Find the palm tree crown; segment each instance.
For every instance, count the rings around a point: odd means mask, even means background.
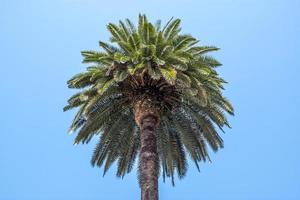
[[[225,82],[216,71],[216,67],[221,65],[218,61],[205,54],[219,49],[213,46],[198,46],[198,40],[189,35],[180,33],[180,19],[172,19],[162,28],[160,20],[154,25],[148,21],[145,15],[140,15],[137,28],[128,18],[124,22],[120,21],[118,25],[110,23],[107,28],[111,34],[110,43],[98,42],[103,51],[82,51],[83,63],[92,63],[85,72],[79,73],[68,81],[68,88],[82,89],[69,99],[65,111],[76,107],[80,107],[69,129],[78,132],[74,143],[88,143],[93,136],[100,136],[99,141],[94,151],[91,161],[93,166],[104,166],[104,174],[114,162],[117,162],[117,176],[122,177],[131,171],[141,147],[140,138],[140,119],[142,115],[138,107],[145,106],[147,111],[159,117],[156,131],[157,137],[157,149],[159,160],[159,164],[163,177],[171,177],[173,182],[175,171],[181,179],[187,172],[187,161],[186,154],[188,154],[197,167],[199,162],[209,160],[207,145],[215,152],[224,145],[216,129],[216,125],[221,131],[224,125],[229,127],[224,111],[233,115],[233,108],[226,98],[222,95],[223,86]]]

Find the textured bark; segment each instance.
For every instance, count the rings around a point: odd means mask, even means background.
[[[158,111],[148,102],[143,101],[136,104],[134,108],[136,121],[140,128],[141,132],[140,141],[141,139],[141,146],[139,164],[139,180],[141,191],[141,200],[158,200],[158,165],[159,160],[157,151],[156,132],[156,128],[159,122]]]
[[[156,118],[156,123],[155,125],[156,127],[158,122],[159,124],[159,109],[154,105],[153,104],[151,99],[149,98],[141,98],[141,99],[136,101],[134,105],[134,108],[135,120],[139,127],[142,128],[141,125],[142,122],[144,117],[152,116],[152,117]]]

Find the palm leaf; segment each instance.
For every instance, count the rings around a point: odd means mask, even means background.
[[[161,73],[164,78],[169,84],[174,85],[175,83],[177,71],[171,67],[163,67],[159,68],[159,69]]]

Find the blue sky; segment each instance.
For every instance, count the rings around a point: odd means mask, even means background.
[[[66,80],[86,68],[81,62],[80,50],[98,49],[98,40],[109,40],[105,25],[126,18],[136,20],[138,13],[146,13],[151,20],[161,19],[165,21],[173,16],[182,18],[183,32],[190,33],[201,40],[202,44],[217,45],[221,50],[213,55],[225,65],[219,69],[220,74],[229,82],[224,93],[234,104],[237,116],[229,119],[233,128],[222,134],[226,147],[212,156],[212,163],[203,163],[199,174],[191,163],[186,177],[180,181],[176,180],[176,187],[172,187],[169,180],[164,184],[160,179],[160,198],[176,200],[182,199],[191,200],[205,199],[216,200],[265,200],[300,199],[300,134],[298,126],[299,120],[299,85],[300,26],[299,1],[295,0],[196,0],[174,1],[161,0],[147,1],[53,0],[49,1],[31,0],[0,0],[0,46],[1,70],[0,86],[1,90],[0,141],[0,200],[58,200],[62,199],[85,200],[100,200],[139,199],[140,195],[135,170],[122,180],[115,177],[114,167],[102,179],[102,169],[92,168],[89,162],[95,141],[87,145],[72,146],[74,137],[67,135],[67,130],[74,112],[62,113],[67,98],[75,92],[66,88]]]

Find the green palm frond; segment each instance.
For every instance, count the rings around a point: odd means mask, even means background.
[[[197,55],[204,54],[212,51],[216,51],[220,49],[219,48],[212,46],[196,46],[198,47],[193,47],[188,50],[191,53],[196,56]]]
[[[179,33],[181,29],[180,28],[180,21],[181,23],[180,19],[176,19],[172,21],[171,21],[169,25],[165,28],[164,35],[164,36],[167,40],[172,39]]]
[[[165,66],[167,67],[162,67],[161,66],[160,71],[165,80],[171,85],[175,84],[177,72],[174,68],[170,67]]]

